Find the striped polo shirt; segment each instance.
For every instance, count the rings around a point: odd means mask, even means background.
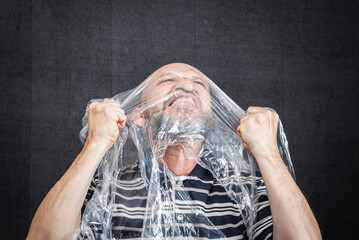
[[[247,239],[246,230],[238,204],[229,197],[224,187],[213,176],[211,172],[197,164],[196,166],[188,176],[176,176],[170,180],[161,179],[161,185],[165,184],[167,188],[172,192],[168,195],[173,196],[170,202],[169,206],[162,206],[163,210],[170,214],[171,218],[166,220],[171,223],[173,234],[171,239],[187,239],[182,236],[195,236],[199,239],[218,239],[222,238],[233,239]],[[115,197],[115,201],[112,211],[112,239],[120,239],[124,238],[133,239],[141,239],[142,229],[146,212],[146,207],[148,191],[148,185],[141,175],[140,166],[138,162],[122,169],[118,180],[113,183],[116,190]],[[270,208],[265,185],[259,171],[256,177],[257,194],[256,198],[259,200],[256,203],[257,214],[253,228],[253,239],[272,239],[273,225]],[[82,214],[86,205],[93,195],[96,188],[101,188],[102,184],[96,174],[91,182],[82,210]],[[86,237],[83,239],[101,239],[102,225],[100,219],[91,219],[91,227],[94,235],[90,237]],[[199,210],[202,214],[194,214],[193,209]],[[187,227],[190,222],[190,231]],[[165,204],[169,203],[164,201]]]

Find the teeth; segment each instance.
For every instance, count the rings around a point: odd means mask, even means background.
[[[171,105],[172,106],[173,106],[183,103],[188,103],[192,106],[195,106],[194,100],[191,98],[181,97],[183,98],[180,98],[174,101]]]

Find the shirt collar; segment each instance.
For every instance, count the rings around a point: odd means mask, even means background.
[[[185,180],[189,178],[194,176],[199,178],[202,180],[208,181],[213,179],[213,177],[212,173],[208,170],[204,168],[197,163],[195,167],[190,173],[188,176],[177,176],[168,170],[166,170],[170,172],[168,173],[172,175],[176,178],[177,177],[183,179],[181,180]],[[161,179],[164,178],[164,174],[163,171],[164,171],[163,167],[160,166],[161,174],[160,172],[160,177]]]
[[[212,173],[208,170],[204,168],[197,163],[197,164],[190,174],[187,176],[196,176],[203,180],[212,180],[213,178],[213,177]]]

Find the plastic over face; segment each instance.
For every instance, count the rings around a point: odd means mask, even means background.
[[[133,208],[144,204],[145,210],[140,234],[141,239],[171,239],[179,237],[198,238],[198,237],[227,239],[225,235],[210,219],[202,207],[191,204],[192,198],[178,180],[178,176],[171,172],[167,162],[168,150],[181,148],[187,158],[209,171],[224,188],[231,200],[236,203],[243,220],[248,238],[253,239],[253,226],[258,206],[257,187],[255,181],[259,168],[254,157],[248,154],[236,132],[240,118],[247,113],[235,103],[212,81],[196,68],[186,64],[169,64],[157,70],[134,89],[116,95],[111,98],[120,103],[127,116],[126,127],[120,131],[118,139],[105,155],[97,169],[96,176],[101,183],[96,188],[91,199],[86,206],[78,233],[82,239],[114,239],[125,238],[126,229],[119,227],[114,219],[120,216],[116,209],[122,203],[119,196],[128,196],[127,188],[119,188],[113,183],[125,184],[132,179],[126,179],[125,170],[138,165],[138,173],[134,173],[132,180],[142,179],[146,187],[141,190],[141,196],[132,196]],[[294,177],[294,171],[290,157],[288,143],[280,120],[278,130],[278,147],[283,160]],[[125,146],[129,134],[139,153],[124,159]],[[84,143],[87,136],[87,108],[83,120],[83,128],[80,133],[80,140]],[[176,204],[179,200],[189,206],[184,214]],[[200,229],[201,224],[207,225],[210,230],[203,236]],[[92,99],[87,106],[94,101],[100,102],[108,99]],[[179,211],[181,218],[181,225],[177,223]]]

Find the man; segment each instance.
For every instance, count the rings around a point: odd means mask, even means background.
[[[69,239],[80,224],[81,218],[81,208],[92,178],[103,156],[116,140],[120,131],[125,125],[127,119],[119,104],[110,99],[101,103],[91,103],[88,112],[88,135],[84,147],[68,170],[50,191],[40,205],[33,219],[27,239]],[[299,189],[282,160],[278,150],[276,139],[279,118],[277,114],[259,107],[249,107],[246,116],[241,119],[237,132],[248,152],[256,158],[265,183],[269,200],[271,215],[273,220],[273,239],[321,239],[320,230],[313,214],[305,198]],[[189,97],[190,92],[195,92],[200,97],[199,101],[205,103],[210,101],[210,94],[207,84],[194,68],[186,64],[174,63],[165,66],[157,70],[153,75],[154,80],[150,82],[143,95],[147,99],[165,96],[181,88],[185,91],[183,97]],[[197,163],[193,158],[189,158],[181,146],[173,146],[166,149],[163,159],[171,172],[178,176],[188,176],[196,169]],[[170,109],[172,102],[166,104],[157,104],[150,110],[154,112],[165,111],[170,115],[179,116],[174,108]],[[146,112],[136,115],[136,125],[144,126]],[[206,113],[211,111],[210,104],[203,104],[197,112]],[[181,72],[181,77],[162,79],[160,78],[173,72]],[[270,238],[272,234],[266,234],[265,238]]]

